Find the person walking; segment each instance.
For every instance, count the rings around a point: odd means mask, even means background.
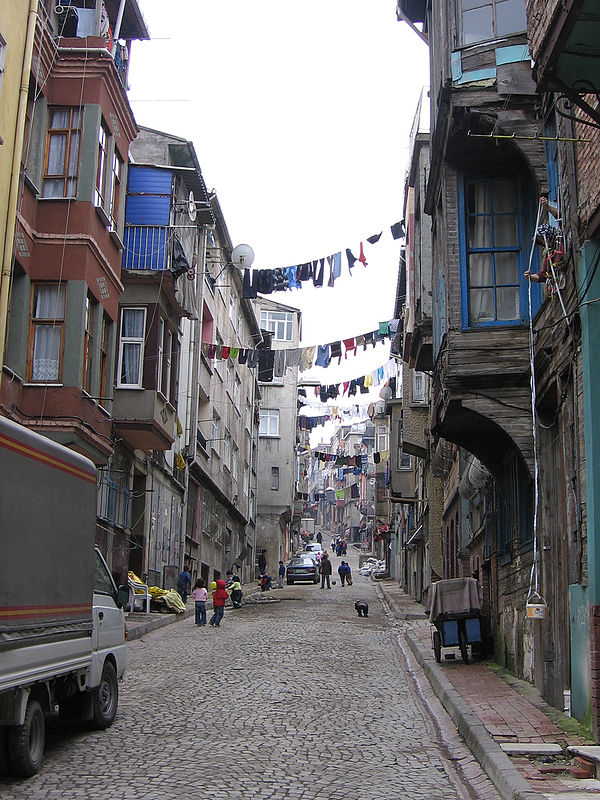
[[[205,626],[207,622],[206,609],[206,602],[208,597],[208,593],[203,580],[198,578],[195,583],[192,593],[192,596],[195,602],[195,626]]]
[[[330,579],[332,572],[332,565],[327,553],[326,551],[322,556],[319,568],[319,572],[321,576],[321,588],[324,588],[325,584],[325,580],[327,583],[327,588],[331,589]]]
[[[219,627],[224,614],[225,603],[228,598],[228,594],[225,588],[225,581],[221,579],[216,581],[216,588],[213,592],[213,614],[208,624],[214,627]]]
[[[286,571],[285,567],[284,562],[280,560],[279,562],[278,579],[277,588],[283,588],[283,583]]]
[[[337,570],[340,577],[341,586],[344,587],[345,585],[346,578],[349,573],[349,568],[346,564],[346,562],[342,560],[340,565]]]
[[[319,531],[316,536],[316,540],[320,545],[322,542],[322,535],[321,531]]]
[[[191,576],[188,567],[184,567],[183,571],[179,575],[177,583],[177,590],[181,597],[184,604],[187,602],[188,593],[191,589]]]

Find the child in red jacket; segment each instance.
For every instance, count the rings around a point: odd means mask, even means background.
[[[225,603],[229,596],[225,588],[226,582],[223,580],[217,580],[216,583],[217,588],[213,592],[213,614],[208,624],[215,627],[219,627],[222,617],[223,619]]]

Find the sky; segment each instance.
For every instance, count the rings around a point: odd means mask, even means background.
[[[129,75],[129,98],[138,123],[192,140],[208,187],[217,192],[233,244],[248,243],[255,252],[255,268],[288,267],[350,248],[356,257],[362,240],[369,266],[356,265],[350,277],[344,255],[342,275],[333,288],[306,288],[270,296],[302,311],[302,346],[322,344],[366,333],[393,316],[400,246],[391,236],[390,226],[403,217],[403,190],[409,152],[409,133],[421,92],[428,79],[428,48],[407,25],[396,20],[394,0],[305,0],[301,4],[277,0],[138,0],[152,40],[133,43]],[[386,363],[388,349],[380,345],[329,369],[315,368],[300,375],[329,384],[358,377]],[[370,246],[365,238],[383,231],[379,244]]]

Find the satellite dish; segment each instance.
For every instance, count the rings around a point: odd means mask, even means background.
[[[196,220],[197,214],[196,204],[194,194],[192,190],[190,190],[188,197],[187,207],[187,211],[190,221],[194,222]]]
[[[232,252],[231,261],[239,270],[250,268],[254,260],[254,251],[249,245],[241,244],[236,246]]]

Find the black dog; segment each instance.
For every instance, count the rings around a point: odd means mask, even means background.
[[[369,607],[367,602],[359,600],[355,604],[355,609],[359,617],[363,616],[368,618],[368,611]]]

